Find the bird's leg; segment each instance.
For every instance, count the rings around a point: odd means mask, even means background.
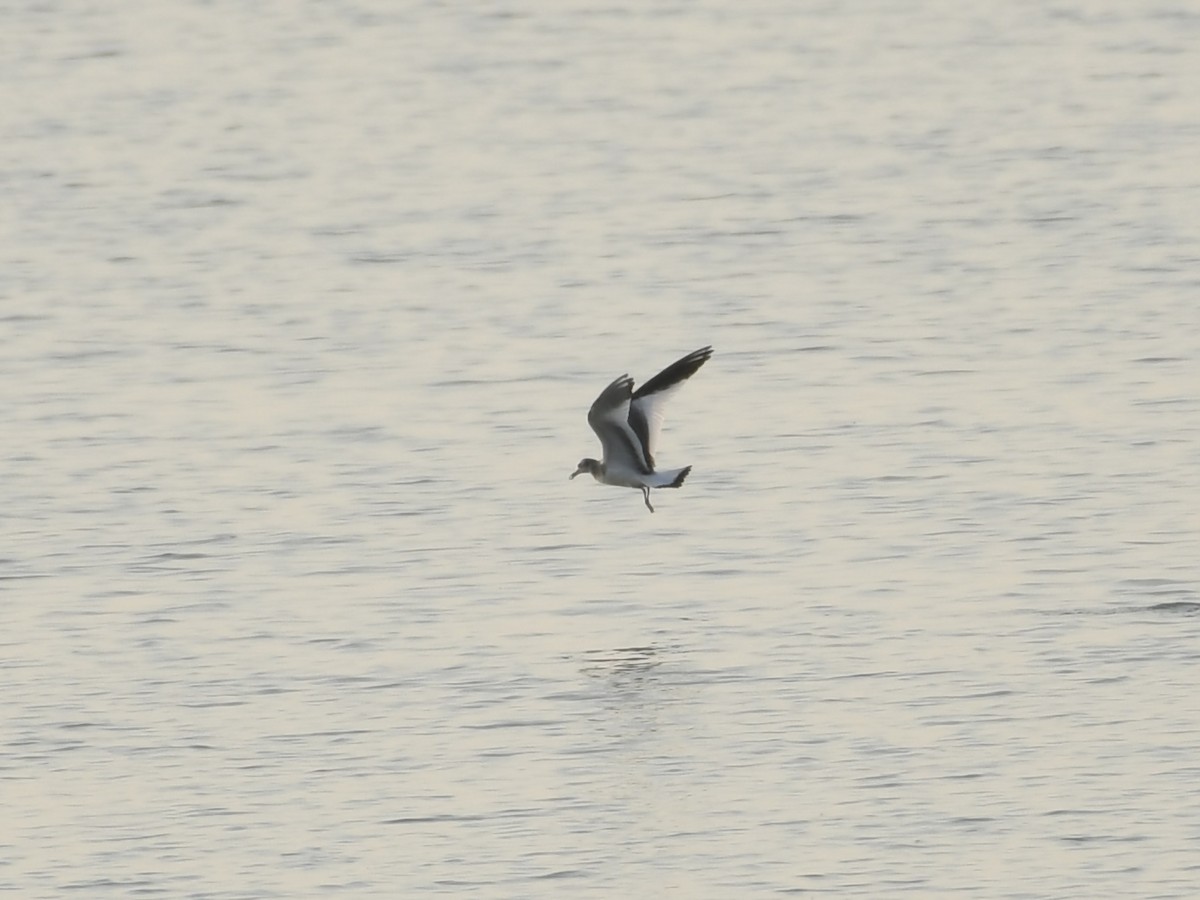
[[[655,511],[650,502],[650,487],[642,485],[641,489],[643,493],[645,504],[649,511],[653,513]]]

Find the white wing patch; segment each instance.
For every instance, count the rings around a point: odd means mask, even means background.
[[[712,355],[712,348],[707,346],[689,354],[673,363],[641,386],[632,397],[629,424],[641,440],[647,460],[652,468],[655,464],[654,457],[665,416],[664,412],[667,402],[679,389]]]

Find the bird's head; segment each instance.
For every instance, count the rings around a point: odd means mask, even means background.
[[[598,472],[600,468],[600,464],[597,460],[589,458],[585,458],[580,461],[576,470],[569,478],[573,479],[580,474],[589,473],[595,476]]]

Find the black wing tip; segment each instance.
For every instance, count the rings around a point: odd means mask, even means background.
[[[697,369],[711,358],[715,352],[711,345],[707,345],[685,355],[681,358],[668,369],[677,366],[693,366]]]
[[[689,465],[680,470],[678,475],[668,487],[675,488],[681,487],[693,467]]]
[[[673,363],[643,384],[634,393],[632,398],[637,399],[669,388],[691,377],[713,356],[713,347],[705,346],[686,355]]]
[[[634,380],[630,375],[626,373],[614,379],[603,391],[602,395],[611,391],[619,391],[631,393],[634,385]]]

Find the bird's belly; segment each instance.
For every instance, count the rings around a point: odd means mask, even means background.
[[[611,485],[640,489],[646,483],[643,475],[635,470],[622,467],[610,467],[606,470],[602,479],[603,483]]]

